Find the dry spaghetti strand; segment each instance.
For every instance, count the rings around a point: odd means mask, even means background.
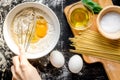
[[[97,32],[90,30],[88,30],[84,32],[80,35],[75,36],[74,38],[70,38],[70,41],[73,43],[70,45],[75,47],[75,50],[69,50],[76,53],[89,55],[96,56],[100,58],[108,59],[112,61],[120,62],[120,40],[110,40],[106,38],[105,38],[100,34]]]

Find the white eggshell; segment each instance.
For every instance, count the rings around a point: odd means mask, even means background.
[[[80,72],[83,66],[83,62],[82,58],[78,55],[75,55],[71,57],[68,63],[69,70],[73,73],[77,73]]]
[[[53,66],[57,68],[59,68],[63,66],[65,62],[65,61],[64,57],[62,53],[56,50],[57,51],[52,51],[50,55],[50,61]]]

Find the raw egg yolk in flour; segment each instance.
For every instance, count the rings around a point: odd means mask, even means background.
[[[31,42],[34,43],[38,41],[39,41],[39,39],[44,37],[47,33],[48,28],[47,23],[47,22],[44,18],[42,19],[38,19],[36,20],[35,31],[33,34],[33,36]]]

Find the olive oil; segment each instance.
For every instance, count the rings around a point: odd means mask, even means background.
[[[77,9],[73,10],[70,16],[71,26],[72,24],[73,28],[78,30],[82,30],[87,27],[88,22],[90,18],[89,11],[87,9],[81,8],[75,8]]]

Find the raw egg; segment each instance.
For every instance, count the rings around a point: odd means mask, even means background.
[[[31,41],[31,43],[33,43],[38,42],[40,38],[36,35],[34,33]]]
[[[41,38],[45,36],[47,32],[47,26],[43,24],[39,25],[40,24],[37,24],[36,29],[36,35]]]
[[[43,18],[38,19],[36,20],[35,33],[34,31],[33,36],[31,42],[34,43],[39,41],[39,39],[45,37],[47,33],[48,28],[47,23],[47,21]]]
[[[63,66],[65,62],[65,61],[64,57],[62,53],[56,50],[57,51],[52,51],[50,55],[50,61],[53,66],[57,68],[59,68]]]
[[[78,55],[75,55],[71,57],[68,63],[69,70],[73,73],[77,73],[81,71],[79,70],[81,70],[83,66],[83,62],[82,58]]]

